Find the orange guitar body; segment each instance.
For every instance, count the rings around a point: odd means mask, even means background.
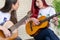
[[[47,21],[40,23],[40,25],[35,25],[32,21],[32,31],[30,27],[31,25],[30,24],[30,20],[26,25],[26,30],[27,34],[31,35],[29,36],[34,36],[41,30],[39,29],[46,28],[49,24],[49,22]],[[42,17],[38,18],[39,21],[45,20],[47,18],[44,16],[40,16]]]
[[[8,37],[7,39],[1,30],[0,32],[0,40],[13,40],[15,39]]]

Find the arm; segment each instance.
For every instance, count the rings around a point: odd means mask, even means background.
[[[58,17],[53,17],[52,20],[55,26],[58,26]],[[56,12],[54,8],[51,8],[50,12],[50,16],[57,14],[56,13]]]

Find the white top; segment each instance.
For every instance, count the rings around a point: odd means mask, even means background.
[[[51,16],[55,14],[56,14],[55,9],[52,7],[48,7],[44,9],[40,9],[38,16],[38,18],[42,16],[50,17]],[[52,23],[51,25],[51,21],[50,19],[50,24],[49,28],[53,27]]]
[[[38,17],[43,16],[44,16],[48,17],[53,15],[56,14],[55,9],[52,7],[48,7],[44,9],[40,9],[38,16]]]
[[[11,17],[10,13],[4,13],[0,11],[0,25],[3,25],[5,22],[10,20],[10,15]]]

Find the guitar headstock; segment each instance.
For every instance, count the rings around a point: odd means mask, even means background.
[[[29,19],[32,15],[31,11],[28,11],[27,16]]]

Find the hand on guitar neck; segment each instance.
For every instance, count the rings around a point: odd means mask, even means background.
[[[58,20],[58,18],[57,17],[53,17],[53,24],[54,22],[55,26],[58,26],[59,25]]]

